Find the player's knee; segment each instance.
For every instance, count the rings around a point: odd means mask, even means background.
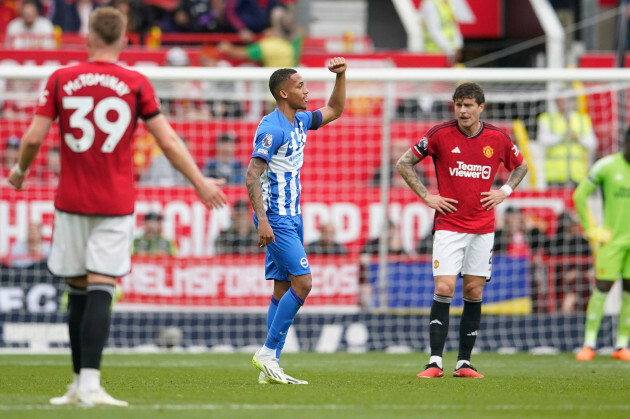
[[[305,299],[308,295],[312,288],[312,276],[309,274],[303,275],[296,277],[292,280],[292,287],[297,294],[300,298]]]
[[[81,277],[77,278],[70,278],[66,279],[67,284],[71,287],[77,289],[86,289],[87,285],[87,278],[85,277]]]
[[[435,286],[435,294],[442,296],[452,297],[454,294],[454,288],[455,287],[450,284],[446,283],[437,283]]]
[[[474,284],[468,284],[463,286],[463,297],[469,300],[477,301],[482,299],[483,290],[483,286],[481,286]]]

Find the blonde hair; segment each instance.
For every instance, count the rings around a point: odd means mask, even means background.
[[[92,12],[89,19],[89,31],[100,38],[106,45],[111,45],[118,41],[123,35],[127,24],[126,17],[118,10],[112,7],[99,7]]]

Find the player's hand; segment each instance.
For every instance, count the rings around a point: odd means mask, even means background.
[[[23,183],[25,179],[25,174],[20,175],[17,171],[17,165],[15,165],[10,171],[8,178],[8,182],[15,188],[19,190],[23,188]]]
[[[492,209],[499,204],[504,201],[507,197],[506,193],[500,189],[492,190],[488,192],[482,192],[481,195],[485,197],[480,200],[483,207],[488,211]]]
[[[585,234],[588,240],[593,243],[601,244],[605,244],[611,240],[612,236],[612,232],[608,229],[601,227],[593,227],[588,229]]]
[[[329,71],[330,71],[334,73],[341,73],[345,72],[347,68],[347,64],[345,58],[341,57],[335,57],[330,60],[328,67]]]
[[[453,206],[459,202],[455,199],[442,197],[440,195],[428,194],[425,199],[425,203],[430,207],[434,209],[444,216],[447,213],[453,213],[457,211],[457,207]]]
[[[203,203],[209,208],[216,208],[221,207],[227,204],[227,199],[220,187],[226,183],[226,179],[204,178],[204,181],[201,186],[196,189],[197,194]]]
[[[275,236],[271,227],[267,219],[259,219],[258,228],[258,237],[259,235],[258,244],[260,248],[264,247],[270,243],[275,242]]]

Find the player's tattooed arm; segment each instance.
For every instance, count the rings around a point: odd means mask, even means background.
[[[510,175],[506,184],[514,190],[520,183],[528,172],[528,165],[524,159],[523,162],[512,171]]]
[[[423,185],[413,167],[422,160],[417,157],[410,148],[397,162],[396,167],[398,171],[412,190],[430,207],[434,209],[443,215],[454,212],[458,209],[454,206],[459,202],[456,200],[451,198],[447,198],[429,193],[425,186]]]
[[[413,167],[421,160],[409,149],[401,156],[396,165],[396,168],[411,189],[419,196],[424,199],[427,196],[428,192],[424,185],[423,185]]]
[[[275,241],[275,236],[267,218],[262,195],[262,189],[260,183],[260,177],[267,168],[267,163],[261,158],[255,157],[251,159],[247,170],[245,182],[250,202],[258,219],[258,232],[259,238],[258,243],[259,247],[263,247],[268,244]]]

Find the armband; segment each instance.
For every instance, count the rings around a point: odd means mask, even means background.
[[[16,163],[14,167],[15,171],[18,176],[24,176],[26,173],[26,171],[24,171],[20,168],[19,163]]]
[[[500,187],[502,188],[500,188],[506,195],[506,197],[510,196],[513,191],[512,187],[510,187],[510,186],[506,184]]]

